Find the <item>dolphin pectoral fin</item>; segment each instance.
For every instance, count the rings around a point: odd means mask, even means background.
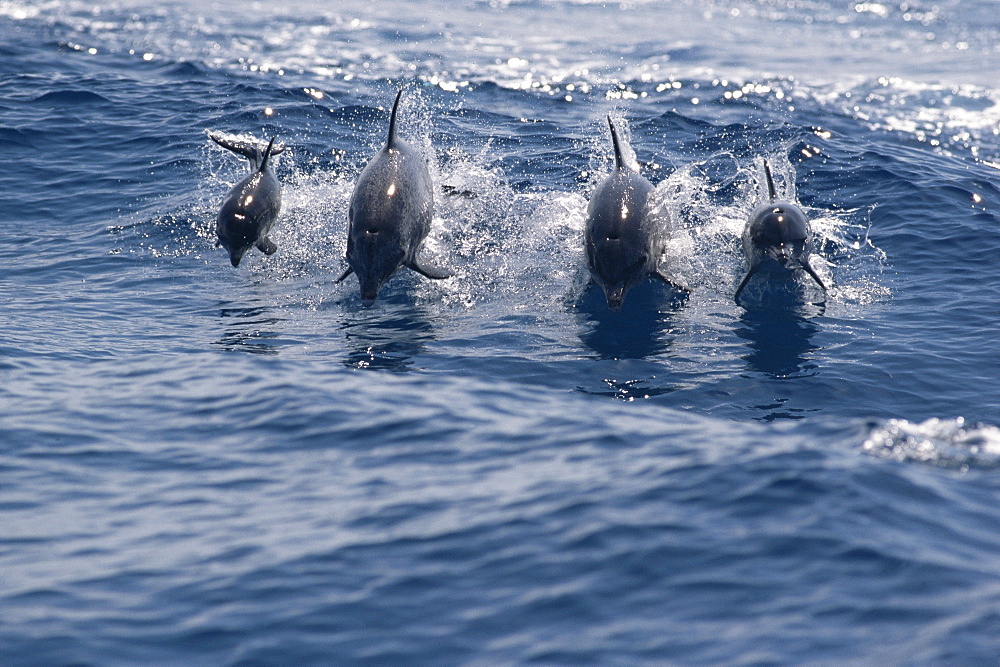
[[[353,272],[353,268],[348,267],[344,272],[334,283],[339,283],[346,279]]]
[[[827,292],[827,287],[815,271],[807,260],[805,260],[800,262],[801,265],[804,271],[809,274],[824,292]]]
[[[424,276],[430,279],[434,279],[438,280],[453,277],[453,273],[447,270],[429,265],[422,265],[416,260],[414,260],[406,265],[407,267]]]
[[[734,295],[734,299],[738,304],[739,297],[742,291],[758,268],[759,264],[758,264],[750,267],[750,268],[745,275],[741,281]]]
[[[664,273],[658,269],[652,273],[653,277],[665,283],[675,289],[681,291],[688,293],[692,292],[691,288],[675,280]]]
[[[265,237],[259,241],[256,245],[257,248],[266,255],[271,256],[277,249],[277,245],[272,241],[268,238]]]

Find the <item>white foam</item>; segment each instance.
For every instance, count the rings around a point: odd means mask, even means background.
[[[1000,428],[989,425],[968,424],[962,416],[951,419],[931,418],[919,423],[910,422],[904,419],[891,419],[879,426],[873,428],[863,445],[864,451],[879,457],[900,461],[914,461],[964,469],[971,467],[992,467],[1000,465]]]

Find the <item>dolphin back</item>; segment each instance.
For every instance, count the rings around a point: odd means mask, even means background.
[[[391,150],[387,147],[379,152],[366,166],[358,180],[351,198],[349,213],[349,240],[363,240],[383,246],[391,243],[404,251],[404,262],[415,253],[418,245],[429,232],[433,211],[433,192],[431,179],[422,155],[407,144],[397,139]]]

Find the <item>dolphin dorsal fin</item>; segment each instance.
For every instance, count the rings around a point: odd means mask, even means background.
[[[402,87],[397,94],[393,106],[391,114],[387,141],[386,146],[391,147],[396,143],[397,139],[396,133],[397,121],[397,114],[403,90]]]
[[[267,167],[270,158],[272,154],[272,150],[277,137],[275,134],[271,139],[268,145],[264,151],[261,158],[259,168],[258,166],[258,171],[264,171]]]
[[[774,202],[777,198],[776,191],[768,161],[767,163],[766,157],[763,162],[768,192],[769,200]]]
[[[611,133],[615,156],[616,169],[621,170],[626,164],[622,154],[620,142],[617,130],[610,114],[608,114],[607,118]]]

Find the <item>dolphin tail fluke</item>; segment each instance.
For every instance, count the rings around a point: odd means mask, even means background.
[[[768,191],[769,200],[773,201],[777,199],[776,191],[770,168],[766,158],[763,161],[764,169]]]
[[[419,262],[415,260],[406,265],[407,267],[428,278],[438,280],[454,277],[454,273],[441,268],[419,263]]]
[[[217,131],[212,131],[207,134],[211,140],[222,147],[246,158],[251,162],[255,169],[259,168],[262,161],[264,153],[257,142],[250,141],[233,137]],[[271,146],[270,155],[278,155],[286,149],[284,144],[279,143]]]
[[[349,267],[340,276],[334,283],[339,283],[346,279],[350,275],[353,273],[353,268]]]
[[[394,145],[397,139],[396,133],[397,123],[397,115],[400,102],[403,91],[402,87],[398,92],[394,102],[391,114],[389,128],[387,143],[387,147]]]
[[[802,261],[800,263],[804,271],[809,274],[824,292],[827,292],[827,287],[821,279],[808,261]]]
[[[259,241],[256,246],[260,251],[269,256],[274,254],[277,249],[277,245],[272,241],[268,238],[264,238]]]
[[[741,281],[734,295],[734,301],[739,302],[739,298],[741,293],[748,283],[750,279],[756,271],[756,270],[759,265],[755,265],[750,268],[745,275]]]

